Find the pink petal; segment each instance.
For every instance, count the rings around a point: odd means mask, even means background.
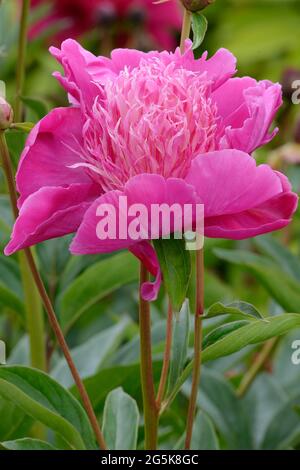
[[[185,53],[182,55],[178,47],[174,53],[165,51],[161,52],[153,51],[146,53],[132,49],[116,49],[111,52],[111,60],[100,57],[88,64],[88,70],[93,76],[94,80],[104,84],[106,78],[118,74],[126,68],[132,69],[138,67],[142,59],[147,60],[158,58],[167,64],[174,63],[176,67],[182,67],[200,74],[206,74],[206,79],[212,82],[212,89],[215,90],[236,73],[236,59],[227,49],[221,49],[216,52],[214,56],[207,60],[207,53],[204,53],[200,59],[195,60],[192,48],[192,42],[187,39]]]
[[[256,162],[251,156],[236,150],[225,150],[200,156],[194,160],[189,174],[186,180],[190,184],[194,184],[196,191],[204,205],[205,219],[205,236],[215,238],[244,239],[282,228],[288,224],[297,207],[298,198],[296,194],[292,193],[290,184],[285,176],[266,165],[256,166]]]
[[[225,84],[214,94],[214,98],[218,106],[221,117],[222,116],[225,129],[225,135],[222,145],[226,148],[233,148],[241,150],[251,154],[255,149],[271,141],[279,129],[269,132],[270,128],[276,114],[282,103],[282,97],[281,86],[267,81],[257,82],[247,77],[240,79],[237,78],[230,80]]]
[[[217,106],[219,114],[222,118],[223,123],[225,127],[231,125],[235,127],[242,127],[245,119],[249,116],[244,94],[247,89],[256,86],[257,81],[249,77],[244,77],[242,78],[236,77],[230,79],[220,87],[213,93],[213,99]]]
[[[146,58],[148,54],[138,50],[132,49],[121,48],[119,49],[114,49],[111,53],[111,66],[115,73],[118,74],[127,67],[131,69],[138,67],[139,63],[140,63],[141,59]]]
[[[155,278],[154,282],[146,282],[142,285],[141,290],[141,294],[143,299],[147,301],[152,301],[156,300],[160,289],[162,278],[161,272],[157,256],[155,251],[151,244],[146,241],[144,241],[134,245],[129,250],[144,264],[147,269]]]
[[[178,64],[189,70],[200,73],[206,73],[207,79],[212,82],[212,90],[216,90],[218,88],[236,73],[236,59],[231,52],[223,48],[219,49],[210,59],[207,59],[208,53],[204,52],[201,58],[197,60],[194,59],[194,54],[192,50],[192,42],[187,39],[186,44],[185,52],[182,56],[178,47],[174,55]]]
[[[95,63],[97,64],[97,68],[102,70],[104,66],[106,70],[106,61],[102,58],[98,59],[93,54],[81,47],[79,43],[72,39],[66,39],[61,45],[61,49],[53,47],[49,48],[50,52],[58,61],[63,66],[65,73],[65,78],[58,71],[54,75],[71,96],[75,102],[79,102],[88,109],[93,103],[96,96],[101,94],[101,90],[94,82],[94,77],[92,72],[95,68]]]
[[[111,191],[105,194],[96,200],[87,212],[81,225],[71,245],[71,252],[75,254],[82,254],[105,253],[126,248],[131,247],[140,241],[151,238],[150,225],[150,219],[146,220],[147,227],[144,227],[144,234],[139,239],[131,238],[127,230],[130,224],[135,219],[134,215],[125,219],[123,215],[119,213],[119,207],[120,197],[126,196],[128,207],[130,207],[134,204],[142,204],[151,215],[151,204],[167,204],[169,207],[176,202],[181,207],[185,204],[195,204],[196,198],[193,187],[189,186],[182,180],[173,178],[166,180],[161,175],[151,174],[142,174],[134,177],[126,184],[123,192],[119,191]],[[99,239],[96,232],[96,228],[101,219],[96,213],[99,206],[104,204],[109,204],[115,208],[116,218],[116,232],[114,237],[109,237],[104,240]],[[162,232],[162,226],[152,227],[152,234],[155,239],[163,235],[167,235],[170,231],[166,231]],[[182,221],[172,219],[170,229],[172,233],[182,229]],[[120,232],[119,217],[124,224],[125,232],[123,237],[119,236]]]
[[[190,171],[186,179],[188,183],[194,186],[197,193],[204,205],[205,217],[210,217],[238,213],[256,207],[274,197],[282,192],[282,184],[280,179],[276,173],[267,165],[262,165],[256,166],[256,161],[252,157],[245,153],[235,150],[222,150],[201,155],[193,160]]]
[[[58,186],[69,185],[75,183],[88,183],[92,182],[82,168],[70,168],[70,166],[80,161],[81,148],[82,144],[82,126],[83,124],[80,111],[74,108],[57,108],[52,111],[36,125],[29,135],[25,148],[22,154],[16,178],[18,191],[21,195],[19,203],[21,205],[28,196],[45,186]]]
[[[93,201],[99,194],[99,186],[92,184],[74,184],[67,187],[43,187],[28,197],[23,204],[20,210],[19,216],[14,226],[11,239],[5,250],[5,254],[9,255],[16,251],[29,246],[34,245],[48,239],[59,237],[74,232],[79,226],[86,211]]]
[[[239,240],[253,237],[280,229],[288,225],[292,221],[292,216],[296,211],[298,203],[298,198],[296,194],[290,192],[288,193],[283,193],[256,207],[240,213],[209,218],[205,219],[205,236],[213,238],[225,238]]]

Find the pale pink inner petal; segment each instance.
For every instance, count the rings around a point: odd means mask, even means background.
[[[73,168],[83,167],[106,190],[121,189],[128,180],[135,175],[142,173],[160,174],[166,178],[173,177],[185,177],[194,158],[201,153],[215,150],[217,145],[217,131],[218,123],[217,110],[210,97],[210,81],[206,80],[205,75],[176,67],[175,63],[166,64],[156,56],[149,60],[142,59],[138,67],[121,71],[117,77],[107,81],[104,87],[105,99],[95,99],[92,111],[83,128],[84,148],[82,161]]]

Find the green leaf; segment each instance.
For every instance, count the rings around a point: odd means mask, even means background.
[[[45,102],[39,99],[34,98],[30,97],[21,97],[22,101],[26,106],[28,109],[32,111],[38,120],[42,119],[48,112],[48,107]]]
[[[39,260],[40,270],[43,275],[43,280],[50,291],[55,293],[58,291],[59,285],[63,276],[63,272],[70,259],[77,259],[77,257],[72,257],[68,249],[71,241],[71,237],[67,235],[59,238],[48,240],[43,243],[36,246],[37,255]]]
[[[266,429],[264,438],[261,444],[261,449],[270,450],[279,450],[286,449],[293,446],[297,447],[300,443],[300,423],[299,416],[297,412],[297,408],[300,404],[300,395],[298,395],[289,400],[282,406],[273,418]]]
[[[86,414],[79,402],[65,389],[46,374],[37,370],[22,366],[0,367],[0,393],[6,400],[10,401],[22,409],[26,414],[39,421],[56,432],[73,447],[79,449],[87,448],[91,449],[95,448],[95,443],[93,433]]]
[[[287,335],[283,338],[282,338],[274,352],[273,371],[273,376],[289,396],[293,396],[297,395],[299,391],[300,373],[300,367],[295,365],[292,360],[292,354],[297,350],[292,347],[299,344],[298,342],[300,338],[300,330],[296,329]],[[293,342],[297,341],[297,343]]]
[[[292,329],[300,326],[300,314],[284,314],[273,317],[269,317],[263,320],[252,322],[236,331],[229,334],[204,350],[202,359],[206,362],[212,360],[231,354],[250,344],[255,344],[263,342],[271,338],[285,334]]]
[[[14,166],[17,167],[19,160],[21,154],[24,149],[25,144],[27,136],[27,132],[11,129],[6,134],[6,138],[11,158]]]
[[[286,247],[281,244],[277,239],[270,235],[265,235],[253,239],[253,243],[265,254],[269,255],[280,267],[284,271],[296,279],[300,281],[300,259],[295,255]]]
[[[122,386],[125,392],[135,399],[140,403],[142,399],[141,394],[141,387],[138,379],[140,371],[140,366],[139,362],[134,364],[120,366],[116,365],[101,370],[93,376],[84,380],[84,383],[93,405],[96,412],[102,412],[106,397],[109,392],[118,387]],[[162,361],[153,360],[153,371],[155,384],[158,384],[160,378]],[[78,392],[74,385],[71,390],[76,397],[78,396]]]
[[[201,410],[208,414],[215,427],[221,435],[226,444],[226,448],[231,449],[252,449],[252,438],[249,427],[248,417],[244,410],[241,400],[237,399],[235,391],[232,385],[227,381],[223,375],[213,370],[203,367],[201,378],[200,392],[198,396],[197,403]],[[183,392],[188,398],[190,395],[190,382],[183,387]],[[194,432],[196,431],[196,426],[194,426]]]
[[[115,351],[122,340],[125,332],[129,324],[129,320],[125,318],[114,326],[106,329],[97,334],[81,345],[70,351],[74,362],[82,378],[86,378],[95,374],[97,370],[101,367],[109,355],[114,351]],[[55,366],[51,373],[52,377],[65,387],[69,387],[73,384],[73,380],[66,362],[65,358],[61,358]]]
[[[237,317],[239,319],[244,319],[250,321],[255,319],[259,319],[263,318],[259,311],[252,305],[246,302],[236,301],[229,304],[225,305],[220,302],[215,303],[209,308],[205,314],[204,319],[224,315],[229,315]]]
[[[193,431],[190,449],[193,450],[219,450],[220,448],[217,435],[213,423],[208,415],[203,411],[199,410],[195,418],[193,427]],[[175,447],[176,450],[184,448],[185,432]]]
[[[193,41],[193,50],[197,50],[199,48],[203,41],[207,32],[208,24],[207,20],[205,16],[199,12],[194,12],[196,13],[192,13],[192,19]]]
[[[8,308],[19,314],[23,322],[24,320],[24,305],[22,301],[22,289],[20,280],[19,275],[19,270],[18,265],[15,260],[6,257],[0,254],[0,306]]]
[[[74,281],[63,293],[60,302],[60,320],[64,331],[68,330],[81,315],[106,296],[117,290],[124,285],[132,282],[138,279],[138,266],[137,261],[133,255],[127,252],[124,252],[108,258],[95,264],[86,270],[78,277]]]
[[[212,331],[207,335],[205,337],[203,340],[203,349],[204,349],[222,339],[222,338],[246,325],[250,322],[246,320],[238,320],[240,321],[235,321],[227,323],[218,327]]]
[[[121,347],[118,350],[115,354],[111,362],[119,366],[122,365],[136,363],[139,361],[140,353],[140,339],[138,329],[139,328],[135,325],[137,328],[137,334],[135,334],[131,340],[127,342]],[[153,325],[151,331],[152,348],[154,349],[161,345],[165,345],[166,331],[166,321],[156,321]]]
[[[103,430],[104,438],[110,450],[136,450],[137,442],[139,419],[139,411],[135,400],[125,393],[122,388],[117,388],[108,394],[105,404],[103,422]]]
[[[228,302],[234,299],[234,294],[229,285],[219,279],[215,273],[206,270],[204,275],[205,283],[205,291],[204,295],[205,305],[211,305],[219,301],[226,301]],[[194,311],[194,310],[191,305],[191,310]],[[194,297],[195,299],[195,294]]]
[[[207,414],[202,411],[199,411],[196,416],[193,427],[193,432],[191,444],[191,450],[219,450],[219,444],[215,429],[211,420]]]
[[[249,252],[238,250],[231,250],[215,249],[215,253],[222,259],[241,266],[249,271],[253,275],[254,275],[270,294],[282,307],[287,312],[300,312],[300,284],[292,277],[286,274],[273,262],[267,258]]]
[[[204,363],[225,356],[232,354],[251,344],[255,344],[263,342],[271,338],[282,335],[295,328],[300,327],[300,314],[285,314],[256,321],[242,327],[237,330],[230,333],[202,351],[202,362]],[[168,400],[172,401],[179,391],[183,383],[187,380],[193,369],[193,360],[186,366]]]
[[[30,450],[41,450],[39,451],[48,450],[57,450],[57,449],[48,443],[38,439],[24,438],[21,439],[9,441],[1,442],[1,444],[5,449],[10,450],[18,451],[19,450],[23,451]]]
[[[32,423],[31,418],[27,417],[22,410],[13,403],[4,399],[0,395],[0,414],[1,418],[0,423],[0,441],[4,441],[12,439],[16,439],[20,437],[26,433],[30,427]]]
[[[242,400],[243,408],[249,419],[249,425],[251,433],[253,445],[253,449],[261,449],[261,445],[266,435],[266,431],[273,420],[281,408],[286,404],[287,398],[281,384],[281,380],[276,380],[272,374],[261,372],[257,377]],[[289,421],[292,410],[291,408],[286,417]],[[280,440],[276,442],[278,444]]]
[[[171,389],[172,390],[178,379],[185,365],[187,357],[189,340],[190,326],[190,316],[189,301],[186,299],[179,314],[174,316],[173,325],[173,332],[172,345],[171,356],[170,369],[168,383],[168,394]]]
[[[154,240],[154,245],[159,261],[163,276],[164,285],[169,296],[175,314],[179,312],[186,297],[191,275],[191,265],[190,252],[186,250],[185,239],[176,239],[172,238],[170,239],[164,239]]]

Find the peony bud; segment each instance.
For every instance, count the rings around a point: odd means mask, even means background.
[[[202,10],[211,4],[214,3],[215,0],[181,0],[181,2],[187,11],[196,12]]]
[[[4,130],[8,129],[11,125],[13,121],[13,111],[11,107],[7,102],[5,99],[0,96],[0,130]]]

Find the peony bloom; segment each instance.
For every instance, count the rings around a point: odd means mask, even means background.
[[[30,134],[18,168],[17,179],[20,213],[15,224],[11,240],[5,251],[7,255],[47,239],[77,232],[71,246],[73,254],[101,253],[128,248],[145,263],[151,273],[157,275],[156,284],[145,286],[144,293],[147,298],[154,298],[160,283],[159,267],[151,245],[146,241],[137,242],[131,239],[99,240],[96,235],[97,207],[105,202],[114,205],[117,211],[120,196],[127,196],[128,204],[141,203],[148,207],[154,203],[181,204],[202,202],[205,209],[205,236],[210,237],[244,239],[282,228],[289,223],[297,205],[297,199],[286,177],[265,164],[257,165],[251,153],[271,140],[277,131],[269,131],[275,114],[281,104],[281,87],[268,81],[257,82],[251,78],[232,78],[236,71],[236,60],[228,50],[221,49],[209,60],[206,53],[198,60],[194,59],[191,42],[187,40],[185,53],[150,52],[146,53],[135,50],[113,50],[111,59],[93,56],[73,40],[66,40],[60,49],[51,48],[51,52],[64,67],[65,75],[54,74],[69,95],[72,107],[55,109],[37,124]]]
[[[181,8],[177,2],[171,2],[156,6],[152,0],[36,0],[32,0],[32,8],[36,7],[46,3],[51,4],[51,8],[46,17],[37,22],[31,30],[30,35],[34,38],[47,28],[55,26],[59,22],[63,21],[62,26],[63,30],[57,33],[56,38],[59,43],[63,40],[70,37],[76,38],[82,34],[89,31],[97,26],[109,28],[111,26],[111,31],[118,31],[118,37],[116,39],[118,43],[127,42],[130,35],[136,27],[143,26],[151,41],[155,47],[159,48],[172,49],[175,43],[175,37],[174,32],[180,30],[182,17]]]

